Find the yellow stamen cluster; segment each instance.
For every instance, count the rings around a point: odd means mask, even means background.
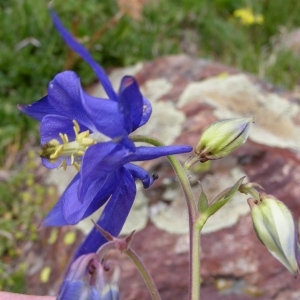
[[[62,157],[64,158],[58,167],[63,167],[65,171],[67,167],[66,157],[70,157],[71,161],[71,165],[73,165],[79,172],[80,166],[80,159],[84,154],[87,148],[97,142],[94,139],[90,137],[90,133],[89,130],[80,133],[80,127],[77,121],[73,120],[73,124],[74,124],[73,128],[75,135],[75,140],[70,143],[67,134],[59,133],[59,135],[63,143],[61,145],[58,140],[54,139],[43,145],[40,156],[47,159],[51,162],[55,163],[58,159]]]

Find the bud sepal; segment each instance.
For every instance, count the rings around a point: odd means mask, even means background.
[[[259,195],[259,201],[255,199],[248,199],[248,203],[250,207],[254,229],[258,238],[267,248],[272,255],[278,260],[296,277],[299,272],[299,257],[296,227],[291,212],[284,203],[271,196],[261,192]]]

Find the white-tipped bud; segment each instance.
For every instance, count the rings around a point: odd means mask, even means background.
[[[248,203],[251,209],[252,219],[256,234],[260,241],[264,244],[274,257],[280,261],[291,273],[297,276],[299,269],[299,259],[296,230],[292,214],[285,204],[271,196],[264,193],[260,193],[260,200],[248,199]]]

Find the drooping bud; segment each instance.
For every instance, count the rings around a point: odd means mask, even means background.
[[[260,185],[257,183],[253,182],[249,182],[245,184],[241,184],[239,188],[239,192],[240,192],[247,195],[249,194],[250,195],[255,199],[258,200],[260,199],[260,195],[257,189],[259,188],[259,189],[263,190],[264,188]]]
[[[200,139],[200,140],[195,149],[195,153],[199,156],[199,162],[204,162],[208,160],[213,160],[223,158],[236,149],[240,146],[244,144],[248,137],[250,128],[253,122],[253,118],[235,118],[231,119],[228,119],[217,121],[213,123],[205,130]]]
[[[299,269],[299,259],[296,230],[293,218],[291,213],[285,204],[271,196],[264,193],[260,193],[260,200],[248,199],[248,203],[251,209],[252,219],[256,235],[259,239],[267,248],[273,256],[277,259],[293,274],[297,276]]]
[[[81,256],[72,263],[61,287],[57,299],[58,300],[117,300],[119,294],[118,290],[119,268],[116,266],[110,280],[107,280],[104,268],[95,253],[84,255]]]

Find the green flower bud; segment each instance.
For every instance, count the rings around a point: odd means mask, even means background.
[[[208,160],[213,160],[222,158],[226,156],[240,146],[244,144],[248,137],[250,128],[253,122],[253,118],[236,118],[232,119],[227,119],[218,121],[213,123],[205,130],[200,139],[200,140],[195,149],[195,153],[199,156],[199,161],[204,162]]]
[[[260,193],[260,200],[248,199],[248,203],[251,209],[252,219],[256,234],[259,239],[267,248],[273,256],[277,259],[293,274],[297,276],[299,269],[299,259],[296,230],[293,218],[291,213],[285,204],[271,196],[264,193]]]

